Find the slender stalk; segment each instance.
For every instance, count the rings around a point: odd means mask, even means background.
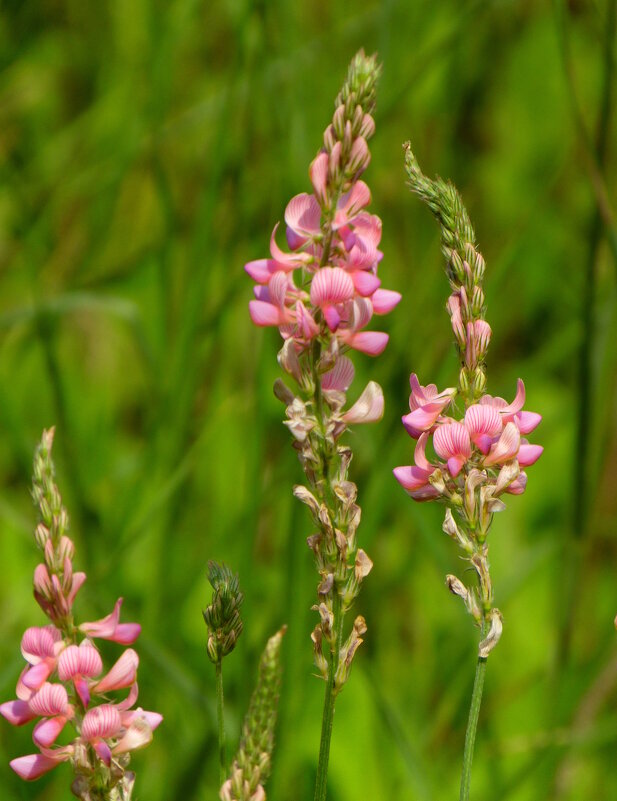
[[[487,659],[479,656],[477,663],[468,722],[466,732],[462,771],[461,776],[460,801],[468,801],[470,793],[471,776],[477,727],[482,698],[486,668]]]
[[[341,599],[337,592],[334,601],[334,619],[336,624],[335,639],[332,647],[328,671],[328,676],[324,702],[319,757],[317,771],[314,801],[325,801],[327,796],[327,779],[331,739],[334,718],[336,693],[335,688],[335,681],[343,635],[343,617]]]
[[[226,756],[226,747],[224,717],[224,696],[223,689],[222,660],[218,660],[215,664],[216,672],[217,717],[218,723],[219,766],[220,768],[220,785],[224,783],[227,777]]]

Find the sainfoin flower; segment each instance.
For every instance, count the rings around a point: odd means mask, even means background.
[[[72,762],[75,779],[71,788],[78,797],[90,799],[90,787],[107,788],[109,798],[128,798],[135,775],[126,770],[129,752],[147,745],[162,719],[162,715],[133,708],[139,695],[136,681],[139,659],[135,649],[127,648],[105,675],[103,661],[94,640],[99,637],[125,645],[133,643],[141,631],[137,623],[119,623],[121,599],[117,601],[112,612],[101,620],[77,626],[74,621],[73,604],[77,591],[85,579],[85,574],[72,573],[74,545],[64,532],[68,526],[68,518],[53,480],[53,467],[50,454],[54,431],[45,432],[35,457],[33,494],[40,507],[42,520],[36,531],[36,540],[44,554],[44,562],[34,570],[35,597],[53,623],[45,626],[28,628],[22,637],[21,651],[26,663],[17,683],[16,699],[0,704],[0,713],[10,724],[18,726],[34,721],[33,740],[39,752],[11,760],[11,767],[24,780],[34,780],[63,762]],[[67,726],[73,729],[73,738],[68,745],[57,745],[57,741]],[[123,691],[125,697],[112,700],[108,694]]]

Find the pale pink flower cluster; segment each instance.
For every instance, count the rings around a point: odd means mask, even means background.
[[[450,496],[456,479],[463,470],[466,475],[474,468],[490,475],[495,471],[496,479],[493,497],[501,493],[522,494],[526,488],[527,474],[521,469],[534,464],[543,452],[543,447],[528,443],[524,436],[532,432],[542,420],[541,415],[523,410],[525,391],[523,381],[519,379],[516,397],[510,405],[502,398],[485,394],[475,403],[466,408],[463,419],[458,420],[446,414],[458,392],[452,387],[439,393],[434,383],[425,387],[420,385],[416,375],[411,374],[410,412],[401,419],[410,436],[417,440],[414,465],[394,468],[395,477],[413,499],[421,501]],[[432,461],[425,453],[430,440],[438,460]],[[440,476],[444,481],[435,481],[436,470]]]
[[[17,699],[0,705],[0,712],[11,724],[19,726],[38,719],[33,732],[33,740],[39,752],[12,760],[11,766],[21,778],[34,780],[61,762],[72,760],[82,769],[88,765],[87,746],[92,746],[98,757],[107,767],[111,766],[112,759],[147,745],[152,738],[152,732],[162,720],[162,715],[132,708],[137,699],[138,689],[136,680],[139,657],[133,648],[126,649],[109,671],[103,677],[103,662],[93,639],[100,638],[126,645],[133,644],[140,632],[140,624],[119,622],[122,599],[118,599],[113,611],[102,620],[81,624],[70,637],[54,625],[28,628],[22,637],[21,652],[27,663],[18,680],[16,691]],[[50,577],[45,564],[39,565],[35,572],[35,594],[52,619],[62,610],[65,618],[70,616],[77,585],[82,586],[85,574],[75,574],[71,580],[70,557],[73,547],[68,537],[63,537],[62,548],[65,554],[64,576],[67,580],[64,591],[55,573]],[[55,746],[57,738],[70,721],[79,735],[69,745]],[[126,698],[117,702],[110,702],[108,692],[129,689]]]
[[[358,178],[371,160],[366,139],[373,133],[374,123],[370,114],[359,112],[353,122],[345,119],[346,107],[341,103],[324,137],[326,146],[312,163],[309,171],[314,193],[296,195],[288,204],[285,213],[287,241],[291,252],[285,252],[276,243],[277,224],[271,236],[271,258],[250,261],[244,268],[256,282],[255,297],[249,304],[251,318],[257,326],[277,326],[284,339],[292,339],[298,353],[308,348],[315,339],[333,334],[342,348],[351,348],[373,356],[380,354],[387,344],[388,335],[383,332],[364,330],[374,314],[383,315],[392,310],[400,300],[400,293],[381,288],[377,270],[383,255],[378,248],[381,237],[381,220],[365,210],[371,199],[369,187]],[[345,184],[344,195],[336,190]]]

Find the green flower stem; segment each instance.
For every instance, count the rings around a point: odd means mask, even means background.
[[[335,708],[335,701],[337,693],[335,686],[336,673],[338,665],[343,636],[343,615],[340,595],[336,593],[333,606],[334,621],[336,626],[334,643],[332,647],[328,671],[328,676],[324,702],[319,757],[317,771],[314,801],[326,801],[327,791],[327,782],[330,748]]]
[[[215,663],[216,673],[217,716],[218,724],[218,738],[219,752],[220,774],[220,786],[225,782],[227,777],[226,756],[226,747],[224,717],[224,696],[223,689],[222,660],[220,659]]]
[[[478,657],[465,740],[459,801],[468,801],[470,794],[471,775],[477,727],[482,698],[486,669],[487,657]],[[482,629],[482,638],[486,633],[486,623]]]

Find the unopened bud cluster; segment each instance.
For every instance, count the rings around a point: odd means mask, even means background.
[[[265,801],[266,795],[264,785],[270,773],[281,676],[280,652],[282,639],[286,629],[285,626],[269,639],[260,661],[257,684],[251,699],[248,711],[244,721],[240,745],[232,766],[230,778],[223,784],[220,794],[221,801]]]
[[[233,650],[244,626],[240,616],[240,608],[244,598],[243,594],[240,590],[238,576],[231,571],[227,566],[210,561],[208,567],[208,579],[213,589],[212,601],[202,613],[208,630],[207,652],[210,659],[213,663],[219,662]]]
[[[526,389],[519,378],[516,396],[512,402],[486,394],[485,357],[491,337],[491,328],[485,320],[485,301],[482,285],[485,269],[484,259],[475,246],[475,234],[458,192],[453,185],[440,179],[432,180],[423,175],[410,148],[405,145],[405,162],[411,190],[425,201],[442,226],[442,249],[447,262],[446,271],[452,291],[447,306],[461,364],[458,388],[448,388],[440,392],[433,383],[423,387],[415,374],[411,375],[410,413],[403,417],[403,423],[410,436],[417,440],[413,465],[394,468],[395,477],[413,499],[418,501],[439,500],[447,507],[443,530],[459,545],[477,577],[477,587],[468,588],[458,577],[448,575],[448,588],[460,598],[485,635],[479,647],[480,655],[485,658],[501,636],[502,618],[498,609],[494,608],[486,539],[495,513],[506,508],[501,496],[524,493],[527,481],[525,468],[537,461],[543,450],[542,446],[531,444],[523,437],[532,432],[542,420],[539,414],[523,410]],[[462,400],[462,409],[456,410],[456,399]],[[436,457],[426,453],[430,445]]]
[[[84,801],[130,801],[135,775],[127,769],[131,751],[147,746],[162,718],[160,714],[133,708],[138,696],[137,677],[139,658],[134,648],[127,648],[107,673],[103,674],[103,662],[94,639],[109,640],[125,646],[133,644],[142,629],[137,623],[119,623],[122,599],[118,599],[112,612],[101,620],[75,625],[72,604],[86,578],[86,574],[73,571],[74,544],[67,536],[68,517],[55,481],[51,452],[54,429],[44,432],[34,460],[33,496],[39,508],[41,518],[35,532],[35,540],[45,556],[34,572],[34,594],[39,605],[51,621],[50,625],[27,628],[21,642],[21,651],[26,663],[17,683],[15,700],[0,704],[0,714],[13,725],[20,726],[35,720],[33,740],[39,752],[12,760],[11,767],[23,780],[34,780],[63,762],[70,762],[74,771],[73,794]],[[68,724],[75,736],[66,745],[57,743]],[[109,693],[128,690],[126,697],[111,699]]]

